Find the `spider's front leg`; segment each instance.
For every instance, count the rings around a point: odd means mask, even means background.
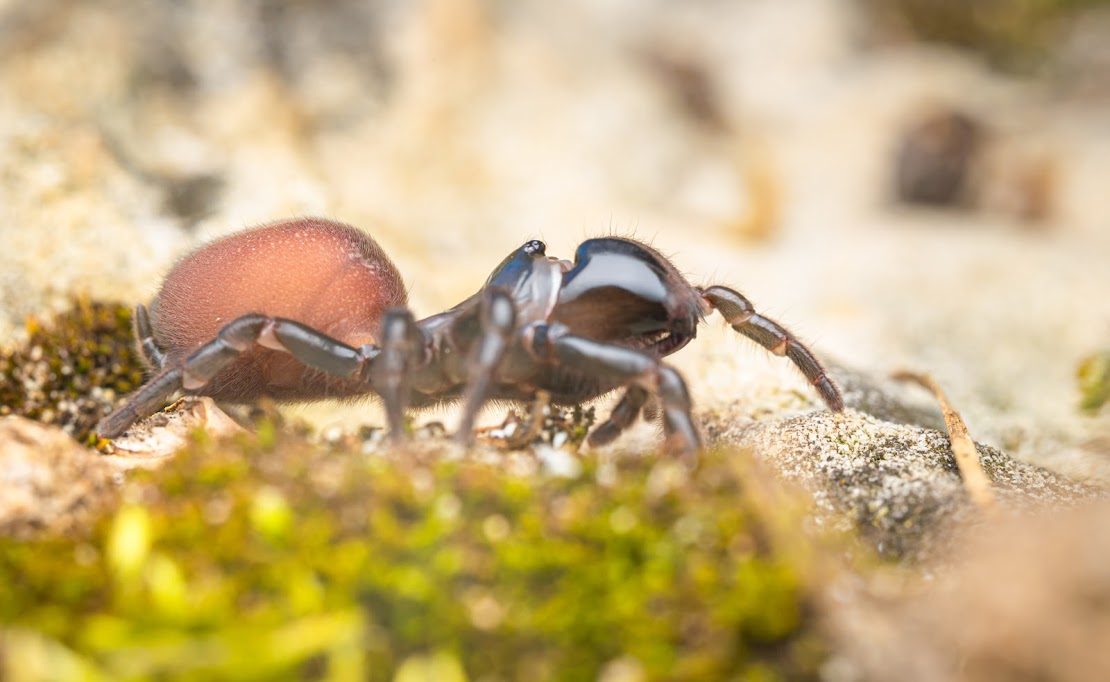
[[[759,314],[747,298],[735,290],[721,286],[713,286],[699,291],[709,305],[718,310],[734,330],[758,343],[775,355],[788,357],[801,371],[822,397],[831,411],[843,412],[844,404],[840,391],[827,375],[825,369],[808,348],[804,345],[787,329],[773,320]]]
[[[154,413],[176,390],[200,391],[222,370],[255,344],[275,350],[287,352],[304,364],[336,376],[351,377],[359,375],[365,363],[379,353],[373,345],[356,349],[307,326],[291,320],[253,314],[238,318],[224,326],[213,340],[200,347],[177,366],[166,367],[141,387],[125,405],[110,414],[97,424],[96,433],[101,437],[112,438],[121,434],[137,421]],[[137,328],[150,328],[144,309],[137,321]]]
[[[647,353],[570,334],[562,324],[534,326],[526,341],[527,347],[534,356],[544,361],[564,365],[573,371],[623,383],[630,389],[614,411],[614,415],[598,429],[599,435],[590,442],[608,442],[633,420],[649,394],[656,394],[661,404],[667,450],[689,457],[701,447],[701,441],[691,413],[692,403],[684,380],[676,370]]]

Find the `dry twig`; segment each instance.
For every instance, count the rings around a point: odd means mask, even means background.
[[[990,480],[981,466],[976,447],[961,416],[951,405],[939,385],[929,375],[900,370],[892,375],[895,380],[914,382],[932,392],[940,405],[950,440],[950,446],[966,489],[974,503],[982,509],[992,509],[996,503]]]

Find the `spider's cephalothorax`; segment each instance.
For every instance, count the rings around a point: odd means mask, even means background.
[[[728,287],[694,287],[658,252],[630,238],[589,239],[578,246],[573,263],[546,256],[543,242],[529,241],[505,258],[480,291],[448,311],[417,321],[407,308],[404,287],[394,265],[370,237],[352,227],[320,219],[298,219],[261,226],[215,241],[186,256],[171,270],[151,306],[136,309],[136,337],[155,374],[125,405],[104,419],[96,428],[101,437],[116,437],[137,420],[154,412],[178,389],[236,403],[267,397],[286,402],[374,394],[383,399],[393,439],[404,438],[404,409],[461,399],[464,404],[457,438],[469,441],[477,413],[487,400],[533,401],[541,392],[557,404],[575,404],[622,388],[625,392],[608,419],[588,437],[593,446],[610,442],[635,420],[653,395],[659,405],[668,449],[689,454],[701,445],[684,379],[662,359],[693,339],[700,320],[716,309],[733,328],[776,354],[791,358],[833,411],[843,410],[842,397],[812,353],[782,326],[758,314],[744,296]]]

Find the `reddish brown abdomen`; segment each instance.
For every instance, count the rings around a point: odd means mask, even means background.
[[[406,305],[404,285],[394,265],[371,237],[351,226],[317,218],[305,218],[270,224],[225,237],[196,250],[179,261],[164,280],[153,311],[156,343],[166,352],[166,363],[177,364],[202,345],[214,339],[222,327],[234,319],[252,313],[295,320],[355,347],[373,342],[383,312],[390,307]],[[229,400],[251,400],[266,394],[281,399],[307,399],[350,392],[354,389],[305,368],[288,355],[258,347],[244,354],[200,392]],[[326,395],[300,395],[306,392]]]

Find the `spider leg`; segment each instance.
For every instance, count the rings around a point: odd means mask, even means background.
[[[701,290],[704,300],[721,313],[733,329],[763,346],[775,355],[788,357],[802,372],[808,380],[816,389],[830,409],[838,412],[844,410],[844,402],[839,390],[828,377],[824,368],[816,358],[792,333],[776,322],[757,313],[749,300],[737,291],[721,286],[714,286]]]
[[[152,368],[161,369],[164,362],[164,354],[154,341],[152,327],[147,309],[144,305],[140,304],[134,309],[134,328],[135,336],[138,341],[138,348],[147,365]]]
[[[223,369],[256,343],[268,348],[288,352],[305,365],[339,376],[356,376],[367,361],[377,355],[377,349],[371,345],[356,349],[302,324],[282,318],[271,318],[256,314],[241,317],[225,325],[213,340],[200,347],[178,366],[164,369],[140,388],[127,404],[105,417],[95,428],[99,436],[109,438],[118,436],[137,420],[154,413],[163,402],[178,389],[193,391],[201,389]]]
[[[570,334],[563,325],[538,325],[531,330],[529,345],[531,352],[541,359],[571,368],[575,371],[608,380],[615,380],[658,396],[662,407],[666,449],[682,455],[690,455],[700,448],[700,439],[691,414],[692,403],[684,381],[676,370],[647,353]]]
[[[550,404],[550,393],[543,390],[538,390],[535,399],[531,405],[530,414],[528,423],[523,428],[506,439],[504,443],[506,448],[511,449],[523,448],[531,443],[540,433],[542,429],[547,409]]]
[[[628,388],[621,400],[613,409],[607,421],[599,426],[590,433],[587,439],[590,446],[596,447],[608,444],[615,440],[623,431],[633,424],[650,396],[646,390],[638,386]]]
[[[382,318],[380,337],[380,352],[370,367],[369,374],[371,386],[382,398],[386,412],[392,442],[399,443],[405,441],[404,414],[409,401],[413,369],[423,358],[425,350],[425,339],[411,312],[404,308],[393,308],[386,311]]]
[[[462,444],[469,444],[473,439],[473,428],[477,414],[488,397],[490,385],[497,369],[505,355],[514,331],[516,314],[512,296],[501,289],[487,289],[483,296],[479,310],[481,334],[468,359],[467,368],[468,381],[464,395],[464,405],[455,439]]]
[[[171,395],[181,388],[181,376],[182,372],[180,368],[164,369],[148,381],[133,394],[127,403],[107,416],[98,423],[95,429],[96,434],[102,438],[113,438],[123,433],[135,422],[158,411],[166,402]]]

